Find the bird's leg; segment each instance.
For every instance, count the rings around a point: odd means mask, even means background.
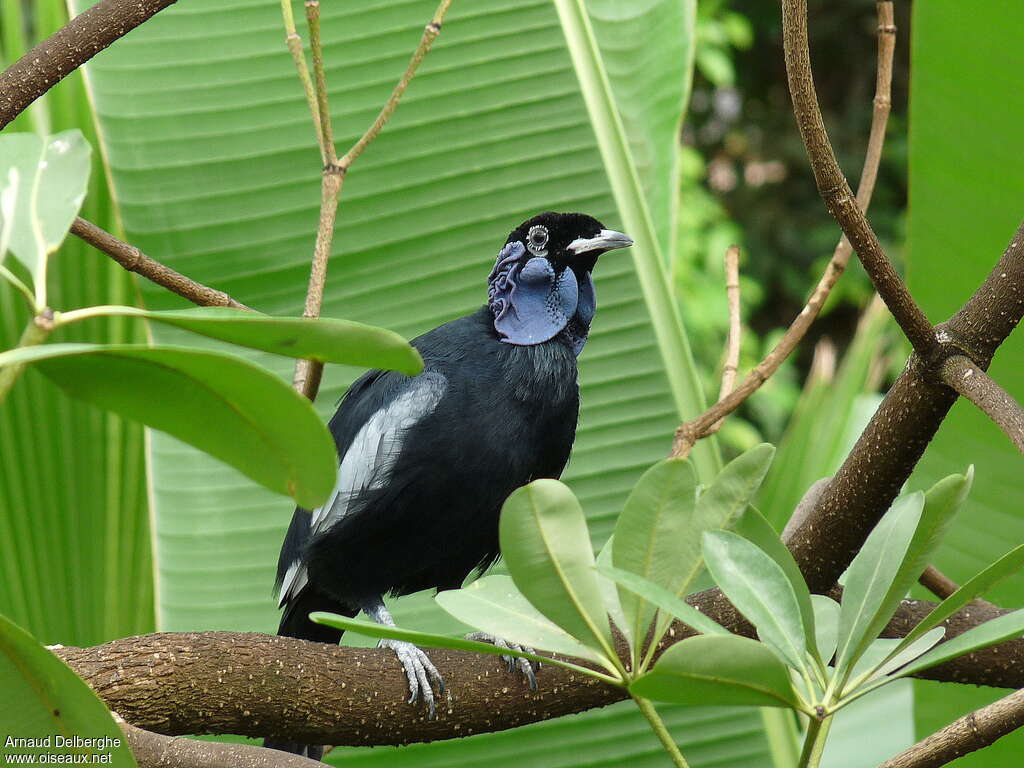
[[[445,690],[444,681],[435,666],[423,650],[409,642],[391,639],[380,639],[378,647],[389,648],[395,653],[405,672],[410,693],[409,703],[414,703],[421,695],[428,708],[429,719],[434,719],[436,712],[434,693],[431,684],[431,680],[438,685],[438,694],[443,694]],[[383,602],[381,596],[360,602],[360,608],[374,621],[384,626],[395,627],[395,622]]]
[[[535,662],[525,658],[508,655],[503,655],[499,657],[505,662],[510,673],[518,670],[525,678],[531,691],[537,691],[537,685],[536,671],[540,669],[540,662]],[[506,648],[516,651],[530,653],[535,653],[533,648],[512,643],[501,638],[484,632],[476,632],[466,635],[466,639],[489,643],[501,648]]]

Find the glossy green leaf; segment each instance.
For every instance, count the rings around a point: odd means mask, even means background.
[[[611,649],[611,634],[597,576],[585,517],[578,501],[569,488],[557,480],[540,479],[513,492],[503,506],[499,528],[502,553],[507,567],[520,592],[545,616],[567,632],[589,646],[601,649]]]
[[[884,660],[873,669],[867,681],[884,677],[894,672],[927,652],[944,638],[945,632],[945,627],[935,627],[919,636],[913,643],[904,645],[897,640],[894,648],[885,656]]]
[[[1024,609],[1019,609],[986,622],[942,643],[931,651],[897,672],[898,676],[907,676],[976,650],[1008,640],[1024,636]]]
[[[875,611],[874,618],[864,626],[861,643],[868,643],[879,634],[928,563],[931,555],[969,492],[973,478],[973,469],[969,469],[966,475],[951,475],[933,486],[924,496],[924,504],[911,540],[901,561]]]
[[[315,622],[339,629],[379,638],[405,641],[420,646],[467,651],[491,655],[520,657],[543,663],[556,665],[589,675],[603,676],[585,667],[538,654],[495,645],[458,636],[444,635],[383,625],[372,621],[357,619],[326,612],[312,612],[309,618]]]
[[[885,613],[885,603],[894,581],[901,569],[921,517],[924,505],[924,493],[916,492],[897,499],[873,530],[848,569],[842,598],[836,667],[839,675],[846,675],[869,644],[878,634],[870,631]]]
[[[4,616],[0,616],[0,687],[6,699],[2,717],[3,736],[0,740],[0,754],[9,765],[24,754],[31,763],[50,756],[65,761],[100,762],[126,768],[133,768],[135,762],[121,731],[100,699],[74,672],[30,635]],[[46,746],[24,748],[7,742],[10,738],[47,740]],[[72,741],[73,737],[103,740],[104,745],[67,745],[64,740]]]
[[[966,5],[952,0],[931,0],[912,4],[908,150],[909,206],[907,218],[906,273],[910,290],[931,320],[939,323],[954,313],[987,275],[1012,238],[1022,218],[1020,201],[1024,198],[1024,156],[1015,145],[1024,116],[1024,101],[1004,98],[1018,87],[1017,73],[1024,70],[1024,5],[1017,3],[982,3]],[[978,473],[969,499],[934,558],[934,565],[961,585],[1024,539],[1024,509],[1016,492],[1021,483],[1021,455],[991,419],[962,397],[951,409],[910,481],[913,487],[927,487],[970,462]],[[919,738],[970,712],[1006,695],[998,689],[915,681]],[[1024,337],[1018,329],[998,350],[987,372],[1018,402],[1024,402]],[[1024,753],[1024,730],[1018,730],[986,749],[958,759],[955,768],[1017,768]],[[996,586],[989,599],[1008,608],[1024,606],[1024,579],[1009,579]],[[985,152],[970,152],[964,144],[964,137],[984,137]]]
[[[44,642],[90,647],[114,638],[150,632],[154,627],[152,546],[147,511],[142,426],[67,397],[58,387],[30,367],[0,407],[0,610]],[[132,276],[103,254],[74,237],[67,238],[49,261],[48,304],[60,309],[135,301],[137,295]],[[77,126],[93,147],[99,147],[81,70],[66,76],[6,129],[56,133]],[[0,0],[3,57],[9,64],[66,22],[64,3],[42,0],[25,3]],[[117,318],[104,318],[88,325],[62,329],[53,338],[62,342],[125,343],[145,341],[142,326]],[[110,203],[109,186],[97,154],[93,154],[94,170],[80,214],[109,231],[119,231]],[[14,347],[30,317],[27,304],[0,279],[0,350]],[[22,9],[32,18],[31,32],[20,22]],[[17,269],[10,256],[4,266]]]
[[[24,361],[39,369],[72,396],[173,435],[230,464],[270,489],[294,497],[298,503],[311,509],[326,500],[336,483],[337,460],[333,440],[307,400],[269,373],[238,358],[196,349],[126,345],[48,344],[0,353],[0,366]]]
[[[350,321],[330,318],[273,317],[254,312],[222,307],[200,307],[176,311],[151,311],[125,306],[107,306],[89,309],[89,316],[117,316],[142,318],[178,327],[213,339],[289,357],[312,359],[327,363],[340,363],[363,367],[391,369],[415,376],[422,370],[422,361],[417,351],[395,332]]]
[[[701,567],[700,539],[695,535],[694,516],[697,497],[697,476],[689,460],[671,458],[656,464],[642,476],[630,495],[615,528],[612,561],[616,568],[634,573],[678,595],[682,593]],[[637,593],[628,590],[620,590],[619,595],[626,622],[633,638],[645,638],[656,607]]]
[[[699,497],[696,513],[703,531],[718,528],[729,529],[754,497],[770,467],[775,453],[775,448],[769,444],[763,443],[749,449],[726,465]]]
[[[793,669],[805,670],[807,649],[799,603],[789,580],[781,567],[768,555],[751,542],[732,532],[718,530],[706,532],[703,536],[703,550],[708,569],[718,585],[734,605],[757,629],[759,638],[782,656]]]
[[[476,581],[459,590],[441,591],[435,598],[440,606],[458,620],[478,630],[520,645],[593,661],[601,660],[600,652],[582,644],[539,613],[519,591],[510,577],[502,575],[492,575]]]
[[[613,625],[626,639],[632,647],[632,636],[623,611],[616,583],[602,571],[607,568],[612,567],[614,536],[610,536],[596,557],[595,562],[598,569],[598,581],[605,609]]]
[[[814,618],[815,641],[819,657],[826,666],[834,656],[838,643],[840,604],[825,595],[811,595]]]
[[[46,264],[48,256],[61,244],[81,206],[88,186],[91,149],[79,130],[70,130],[45,138],[32,134],[6,133],[0,137],[0,158],[4,158],[0,173],[6,184],[14,183],[17,187],[9,243],[10,250],[31,274],[36,289],[37,303],[46,296]],[[13,177],[9,172],[12,168],[17,172]]]
[[[623,588],[642,597],[667,615],[677,618],[702,634],[729,634],[729,631],[665,588],[634,573],[610,566],[599,565],[598,570]]]
[[[765,706],[798,708],[797,699],[790,682],[789,671],[776,655],[763,644],[747,638],[731,635],[699,635],[676,643],[661,655],[652,670],[635,680],[629,688],[631,694],[656,700],[684,704]]]
[[[1006,579],[1020,571],[1024,564],[1024,543],[1012,550],[964,584],[957,590],[933,609],[902,641],[901,646],[905,647],[927,632],[941,623],[976,598]]]
[[[748,505],[739,517],[734,528],[735,532],[753,543],[775,561],[779,565],[790,584],[799,606],[805,638],[812,638],[816,636],[815,621],[816,611],[806,582],[792,555],[770,523],[758,509]]]

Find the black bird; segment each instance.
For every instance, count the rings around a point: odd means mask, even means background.
[[[424,370],[415,377],[375,369],[351,385],[329,425],[341,458],[336,489],[321,509],[296,509],[280,554],[277,581],[283,613],[278,634],[336,644],[343,632],[310,622],[310,611],[328,611],[353,616],[361,610],[378,623],[394,625],[382,599],[430,588],[458,589],[472,571],[482,572],[499,557],[498,524],[501,505],[513,490],[537,478],[558,478],[565,467],[575,435],[579,406],[576,358],[583,349],[596,306],[591,272],[602,252],[632,245],[632,239],[583,214],[546,212],[527,220],[509,235],[488,278],[488,304],[411,341],[424,359]],[[408,676],[411,703],[421,696],[434,716],[433,680],[443,692],[441,677],[422,649],[405,642],[382,640],[379,645],[393,649]],[[268,740],[265,745],[319,757],[319,748]]]

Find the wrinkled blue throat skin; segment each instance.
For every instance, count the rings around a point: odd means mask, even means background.
[[[507,244],[500,252],[488,279],[488,305],[494,316],[494,327],[505,343],[522,346],[539,345],[560,335],[571,346],[576,356],[580,354],[587,340],[590,325],[596,310],[596,299],[593,282],[589,271],[581,281],[572,268],[565,268],[559,276],[547,258],[539,257],[524,259],[527,250],[520,241]]]

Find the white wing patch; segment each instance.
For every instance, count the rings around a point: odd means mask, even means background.
[[[312,512],[311,535],[316,535],[328,529],[348,514],[351,501],[363,490],[384,487],[400,453],[406,432],[420,420],[434,410],[446,390],[447,382],[442,373],[428,372],[416,377],[410,387],[385,407],[373,414],[355,436],[339,465],[337,483],[326,503]],[[295,561],[288,569],[281,583],[279,607],[298,594],[308,581],[307,567],[303,561]]]

